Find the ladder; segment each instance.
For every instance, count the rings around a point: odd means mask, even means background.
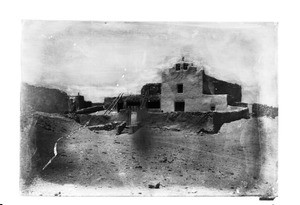
[[[116,105],[118,102],[122,97],[124,93],[120,93],[117,98],[115,98],[111,104],[109,106],[104,113],[104,116],[107,112],[109,114]]]
[[[148,97],[143,96],[142,104],[141,104],[140,108],[142,109],[146,108],[146,104],[148,100]]]

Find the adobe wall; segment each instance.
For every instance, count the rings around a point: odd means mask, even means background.
[[[110,106],[108,105],[112,105],[110,104],[117,98],[115,97],[106,97],[105,96],[104,101],[103,103],[104,107],[108,108]]]
[[[196,111],[200,107],[192,101],[198,99],[201,94],[202,96],[202,79],[203,71],[197,72],[197,67],[191,67],[187,70],[176,71],[175,68],[171,68],[168,72],[162,74],[161,97],[161,109],[165,112],[170,112],[174,111],[174,101],[185,101],[189,99],[185,106],[185,111]],[[177,93],[177,84],[183,84],[183,93]]]
[[[145,84],[142,88],[141,91],[141,95],[143,96],[156,95],[161,94],[161,83],[147,83],[149,84]]]
[[[227,95],[201,95],[196,99],[186,99],[185,101],[186,107],[185,111],[188,112],[195,112],[199,111],[201,112],[210,111],[211,109],[211,105],[215,105],[215,110],[217,111],[221,111],[226,109],[227,105]]]
[[[64,112],[69,110],[69,98],[67,94],[57,89],[53,89],[41,87],[38,87],[34,86],[24,83],[21,88],[21,110],[28,110],[44,112],[51,113],[64,113]]]
[[[242,119],[249,119],[249,112],[248,108],[234,107],[230,107],[226,111],[214,112],[208,111],[210,112],[180,112],[158,113],[149,113],[142,110],[138,112],[138,121],[145,125],[155,125],[161,127],[172,125],[178,125],[182,128],[197,132],[198,133],[202,132],[211,133],[217,133],[220,129],[223,124]]]
[[[235,107],[231,106],[232,110],[230,110],[223,112],[213,112],[213,116],[214,132],[218,132],[223,124],[242,119],[248,119],[250,118],[249,109],[246,107]]]
[[[260,117],[265,116],[269,117],[274,118],[278,116],[278,108],[276,107],[269,106],[261,104],[255,103],[252,106],[252,115],[255,117]]]
[[[185,107],[184,111],[187,112],[211,111],[211,105],[214,104],[217,110],[222,110],[226,109],[227,105],[227,95],[207,95],[203,94],[203,76],[204,72],[203,70],[197,71],[197,67],[190,67],[187,71],[183,70],[177,71],[173,68],[169,69],[169,72],[163,73],[162,77],[161,94],[161,108],[163,112],[172,112],[175,110],[174,101],[185,101]],[[177,93],[177,84],[183,84],[183,93]]]
[[[210,95],[223,94],[227,94],[227,100],[229,105],[235,105],[235,102],[241,102],[242,96],[242,90],[240,85],[226,82],[226,81],[219,80],[210,76],[206,75],[203,71],[203,93],[206,94]]]

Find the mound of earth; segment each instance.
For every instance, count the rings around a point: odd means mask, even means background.
[[[80,128],[81,126],[73,120],[58,114],[53,114],[40,112],[36,112],[31,114],[28,113],[21,116],[21,143],[20,147],[21,153],[20,158],[21,176],[21,180],[26,184],[30,184],[32,180],[42,169],[47,163],[54,155],[54,146],[58,139],[69,136],[73,131]]]

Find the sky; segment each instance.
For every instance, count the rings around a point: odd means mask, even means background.
[[[138,94],[145,83],[160,82],[160,74],[163,69],[168,69],[183,56],[195,62],[195,65],[203,66],[206,73],[218,79],[240,84],[242,88],[242,101],[249,103],[255,102],[278,107],[277,87],[277,24],[271,23],[209,23],[187,22],[114,22],[78,21],[45,21],[27,20],[22,22],[21,69],[22,81],[34,85],[60,89],[73,96],[79,92],[88,100],[95,102],[102,102],[104,97],[115,96],[122,92],[129,94]]]

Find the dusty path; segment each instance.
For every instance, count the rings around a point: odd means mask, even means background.
[[[153,195],[153,191],[162,192],[169,190],[174,194],[211,195],[212,193],[222,195],[235,194],[260,195],[263,189],[269,189],[270,185],[260,177],[260,167],[256,155],[259,150],[246,148],[257,139],[247,140],[241,140],[240,137],[218,135],[199,135],[186,131],[176,131],[164,130],[153,127],[144,127],[132,135],[127,134],[115,135],[115,131],[102,131],[97,134],[85,128],[78,131],[72,137],[61,139],[57,146],[58,155],[41,174],[39,183],[48,183],[57,184],[58,188],[70,183],[76,187],[86,187],[98,190],[94,195],[100,195],[108,189],[121,190],[136,190],[135,193],[139,195]],[[148,185],[160,182],[161,186],[158,190],[149,189]],[[122,192],[113,192],[113,195],[121,195]]]

